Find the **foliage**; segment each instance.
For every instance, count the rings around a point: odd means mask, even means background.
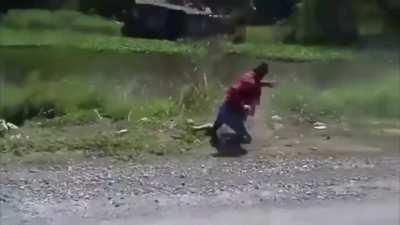
[[[232,54],[242,54],[276,60],[287,61],[312,61],[335,60],[350,60],[355,59],[357,55],[354,50],[349,48],[327,47],[317,46],[309,47],[311,46],[306,47],[301,45],[288,44],[268,43],[261,44],[245,43],[246,44],[235,45],[227,44],[227,51]]]
[[[119,36],[121,25],[113,21],[105,19],[99,16],[87,15],[74,11],[65,10],[53,11],[34,9],[29,10],[11,10],[1,19],[0,25],[10,29],[39,31],[48,30],[65,30],[86,33],[95,33],[109,35]]]
[[[363,82],[341,87],[332,88],[324,90],[318,90],[307,85],[298,83],[294,84],[287,84],[280,87],[272,100],[272,107],[276,110],[285,113],[291,112],[312,120],[329,117],[338,119],[344,116],[365,116],[387,118],[400,118],[400,105],[397,103],[400,102],[400,79],[394,75],[374,82],[368,81]]]
[[[348,44],[353,42],[358,38],[358,33],[353,2],[354,1],[340,0],[328,0],[324,1],[316,0],[303,0],[299,5],[295,18],[295,33],[294,38],[296,42],[308,44],[322,43],[337,44]]]

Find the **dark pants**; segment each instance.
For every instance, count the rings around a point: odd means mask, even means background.
[[[248,132],[244,124],[248,116],[244,113],[239,112],[235,111],[232,107],[225,103],[220,107],[217,117],[216,121],[214,122],[213,129],[215,132],[224,124],[225,124],[235,131],[236,135],[240,138],[240,142],[246,144],[250,143],[252,139],[250,134]]]

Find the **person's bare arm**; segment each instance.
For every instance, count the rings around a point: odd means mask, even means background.
[[[274,88],[276,85],[276,81],[262,81],[261,84],[262,87],[267,87]]]

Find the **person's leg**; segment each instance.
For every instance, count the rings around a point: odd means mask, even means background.
[[[247,144],[251,143],[252,139],[252,138],[248,131],[247,130],[246,125],[245,127],[246,116],[239,113],[233,112],[231,110],[230,115],[226,121],[226,124],[232,129],[233,129],[240,139],[240,142],[246,144]]]
[[[226,107],[224,103],[220,108],[216,119],[212,127],[208,130],[207,134],[211,137],[210,142],[211,145],[215,147],[218,145],[219,141],[219,139],[217,133],[218,129],[223,125],[226,119]]]
[[[248,144],[251,143],[252,139],[251,135],[250,135],[245,126],[245,121],[244,119],[240,119],[238,120],[233,122],[230,127],[232,128],[239,137],[240,138],[240,142],[244,144]]]

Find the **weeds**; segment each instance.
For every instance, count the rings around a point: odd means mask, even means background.
[[[284,113],[292,112],[310,120],[315,120],[323,118],[333,118],[337,119],[343,116],[356,117],[364,116],[386,118],[400,118],[400,95],[399,78],[395,74],[378,81],[367,81],[349,86],[338,87],[325,90],[319,90],[303,84],[290,84],[280,87],[272,100],[272,107],[279,112]]]

